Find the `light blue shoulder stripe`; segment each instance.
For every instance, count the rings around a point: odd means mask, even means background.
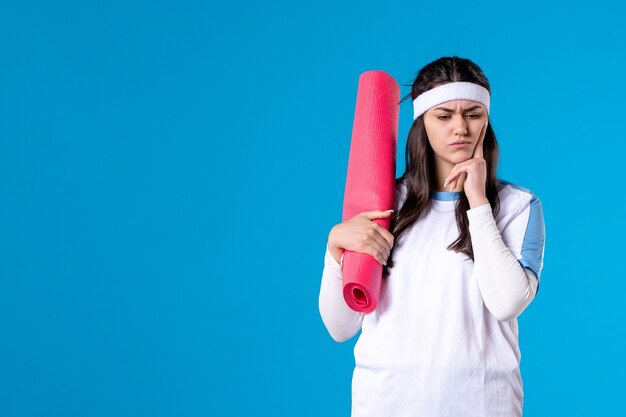
[[[509,185],[513,188],[527,193],[531,195],[530,206],[530,211],[526,230],[522,244],[521,254],[522,258],[518,260],[523,267],[529,268],[534,272],[538,282],[537,292],[538,292],[540,283],[540,270],[542,263],[544,253],[545,237],[545,227],[541,202],[535,194],[528,188],[503,180],[499,179],[501,183]]]

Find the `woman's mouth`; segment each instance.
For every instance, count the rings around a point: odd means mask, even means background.
[[[456,148],[460,148],[465,146],[469,146],[470,143],[468,142],[457,142],[450,145]]]

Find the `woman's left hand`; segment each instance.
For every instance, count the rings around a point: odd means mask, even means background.
[[[444,188],[447,184],[451,184],[452,190],[457,191],[464,190],[470,204],[471,208],[488,203],[490,203],[486,196],[486,162],[484,158],[483,146],[484,138],[486,133],[487,121],[481,130],[480,136],[471,159],[462,162],[455,165],[450,173],[444,183]]]

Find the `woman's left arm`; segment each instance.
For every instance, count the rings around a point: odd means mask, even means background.
[[[467,211],[470,232],[474,256],[474,272],[484,303],[491,313],[500,321],[507,321],[517,318],[531,302],[538,290],[538,277],[530,268],[524,267],[505,243],[497,227],[490,204],[488,203],[473,208]]]
[[[491,313],[500,321],[512,320],[519,316],[532,300],[539,289],[540,275],[543,262],[543,253],[545,234],[541,204],[535,196],[530,199],[527,206],[521,208],[513,220],[515,227],[508,226],[508,236],[501,236],[492,213],[492,209],[486,196],[486,183],[487,173],[483,147],[488,121],[486,121],[480,132],[478,141],[471,158],[455,165],[444,182],[444,187],[450,184],[451,189],[465,192],[471,208],[467,212],[474,257],[474,272],[484,303]]]

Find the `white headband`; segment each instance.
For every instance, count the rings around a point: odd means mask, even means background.
[[[451,82],[439,86],[429,90],[421,94],[413,100],[414,112],[414,120],[429,109],[437,105],[451,100],[464,99],[479,102],[485,106],[488,114],[489,114],[490,95],[487,89],[477,84],[468,82]]]

